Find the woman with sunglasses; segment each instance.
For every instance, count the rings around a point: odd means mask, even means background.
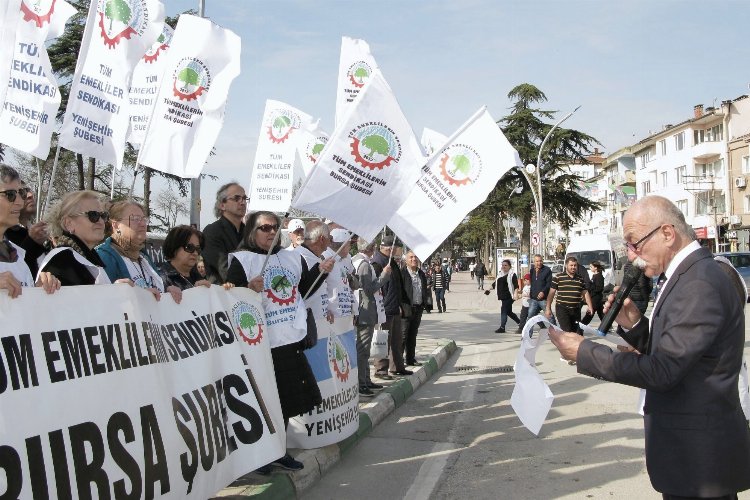
[[[35,280],[25,260],[25,250],[8,239],[8,230],[18,224],[21,211],[23,207],[28,190],[22,186],[19,175],[15,169],[0,163],[0,289],[8,290],[8,294],[12,299],[22,294],[22,287],[35,287]],[[43,287],[49,294],[60,288],[60,281],[49,273],[41,273],[36,284]]]
[[[181,301],[182,292],[180,288],[173,286],[166,287],[147,254],[143,250],[145,246],[149,219],[141,205],[131,200],[121,200],[111,204],[109,210],[110,222],[112,233],[96,250],[103,262],[105,270],[111,281],[122,280],[129,280],[134,285],[150,291],[158,301],[161,294],[166,291],[170,293],[177,304]]]
[[[199,274],[197,266],[204,242],[202,233],[194,227],[186,225],[180,225],[171,229],[165,239],[162,248],[163,255],[166,260],[161,266],[161,277],[166,287],[174,286],[184,290],[198,286],[210,287],[211,283]],[[228,289],[234,286],[230,283],[225,283],[224,287]]]
[[[104,270],[104,264],[94,248],[104,237],[105,224],[109,217],[108,212],[104,211],[104,205],[98,193],[88,190],[68,192],[50,211],[48,218],[51,234],[55,236],[56,248],[49,252],[40,266],[40,273],[49,272],[59,279],[62,286],[109,284],[111,281]]]
[[[323,401],[315,377],[304,353],[306,332],[305,321],[298,320],[298,315],[305,314],[304,304],[300,299],[309,293],[314,293],[325,281],[325,274],[317,279],[321,273],[329,273],[333,267],[333,259],[328,259],[308,268],[303,258],[296,252],[282,249],[278,242],[272,247],[281,224],[280,218],[272,212],[260,211],[251,214],[246,223],[240,244],[236,252],[228,254],[227,280],[237,286],[248,287],[261,294],[261,300],[267,319],[266,323],[283,417],[286,425],[291,417],[310,411]],[[283,457],[256,470],[259,474],[266,475],[271,472],[271,464],[290,470],[300,470],[304,465],[287,454]],[[261,276],[261,270],[270,251],[270,258]]]

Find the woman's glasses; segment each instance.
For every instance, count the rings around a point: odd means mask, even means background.
[[[0,194],[4,195],[10,203],[14,203],[18,195],[24,200],[31,191],[30,188],[20,188],[18,189],[11,189],[0,191]]]
[[[184,245],[183,244],[182,249],[186,252],[192,254],[192,253],[196,253],[200,254],[201,253],[201,249],[199,245],[195,245],[191,243],[189,243]]]
[[[91,223],[97,223],[101,218],[105,222],[109,220],[109,212],[105,211],[100,212],[93,210],[70,215],[73,217],[85,215]]]
[[[264,224],[257,227],[258,230],[264,232],[278,231],[280,225],[276,224]]]

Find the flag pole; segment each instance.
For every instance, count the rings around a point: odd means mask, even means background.
[[[61,148],[59,142],[59,134],[58,136],[58,144],[57,146],[51,174],[51,176],[43,208],[42,214],[39,215],[40,218],[46,210],[50,197],[58,163],[60,150]]]
[[[42,188],[42,172],[40,164],[38,158],[35,158],[37,169],[38,183],[36,197],[36,208],[37,220],[40,220],[41,198]]]

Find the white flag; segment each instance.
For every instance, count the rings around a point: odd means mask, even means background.
[[[138,145],[143,143],[150,119],[156,103],[156,99],[164,72],[166,57],[166,53],[169,48],[174,31],[169,25],[165,23],[161,34],[143,56],[134,69],[129,91],[130,115],[130,126],[128,140],[131,144]]]
[[[18,25],[20,18],[20,0],[0,0],[0,105],[4,105],[5,97],[8,87],[4,82],[8,82],[10,73],[11,64],[15,50],[15,39]]]
[[[302,138],[302,130],[308,129],[312,122],[312,117],[289,105],[279,101],[267,100],[257,146],[249,190],[249,205],[254,210],[264,210],[284,212],[288,210],[292,197],[294,178],[294,170],[295,152],[299,146]]]
[[[77,10],[63,0],[35,2],[28,0],[23,0],[20,7],[24,18],[18,23],[14,55],[10,68],[10,79],[5,102],[0,112],[0,142],[45,160],[49,153],[51,137],[56,125],[56,115],[61,101],[56,79],[53,74],[45,44],[47,40],[55,38],[63,32],[66,22]]]
[[[162,32],[164,16],[164,6],[157,0],[92,0],[81,45],[81,50],[73,79],[69,100],[60,135],[60,145],[72,151],[121,167],[129,125],[129,84],[134,67],[146,51]]]
[[[437,150],[445,145],[448,140],[448,137],[431,129],[424,127],[421,139],[421,144],[426,154],[430,156]]]
[[[240,72],[241,40],[236,34],[213,23],[209,20],[195,16],[183,14],[179,19],[167,56],[166,67],[155,107],[139,157],[140,163],[161,171],[183,177],[195,178],[199,176],[221,129],[230,85]]]
[[[301,138],[298,142],[298,153],[302,166],[305,177],[309,176],[313,168],[329,139],[330,135],[319,127],[319,120],[302,130]]]
[[[335,122],[337,128],[344,118],[346,113],[351,107],[363,87],[378,68],[367,42],[363,40],[346,37],[342,37],[338,82]]]
[[[426,260],[449,235],[471,210],[484,201],[499,179],[511,168],[522,165],[519,155],[507,140],[486,109],[482,108],[452,137],[444,149],[430,159],[410,196],[387,224],[415,253],[422,260]]]
[[[420,146],[395,97],[380,72],[375,72],[357,100],[355,107],[348,113],[345,121],[338,126],[328,142],[311,174],[292,205],[296,208],[330,218],[371,241],[407,197],[420,175],[420,168],[425,162]]]

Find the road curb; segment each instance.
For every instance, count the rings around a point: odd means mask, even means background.
[[[257,484],[257,475],[253,478],[253,473],[244,476],[219,492],[215,497],[232,499],[253,498],[264,500],[276,500],[297,498],[313,485],[348,452],[362,439],[366,436],[391,413],[400,406],[421,386],[440,370],[445,363],[458,348],[453,340],[442,339],[421,367],[416,368],[413,375],[403,378],[385,388],[373,399],[360,407],[359,428],[353,435],[336,444],[309,450],[299,450],[294,457],[305,465],[305,469],[292,473],[275,472],[261,484]]]

